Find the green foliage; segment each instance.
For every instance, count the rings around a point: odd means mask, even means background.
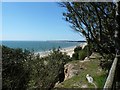
[[[78,60],[79,58],[79,53],[82,48],[83,47],[77,46],[74,50],[74,55],[73,53],[72,58]]]
[[[78,52],[83,49],[82,48],[81,46],[77,46],[74,50],[74,52]]]
[[[74,53],[72,57],[74,59],[78,60],[82,60],[86,57],[88,53],[87,54],[88,45],[87,45],[83,48],[83,49],[79,47],[81,46],[79,46],[74,49]],[[90,48],[92,48],[90,44],[89,46],[89,55],[91,55],[92,51],[92,49]]]
[[[106,80],[107,76],[106,74],[103,74],[99,76],[95,76],[94,79],[96,81],[97,85],[99,88],[103,88]]]
[[[74,52],[73,56],[72,54],[72,59],[78,60],[78,52]]]
[[[99,61],[98,57],[102,56],[98,54],[95,54],[95,58],[94,59],[90,59],[90,61],[80,62],[76,60],[74,61],[69,62],[69,64],[73,65],[74,67],[73,69],[79,72],[77,72],[77,75],[76,75],[71,78],[66,80],[60,84],[59,83],[58,88],[81,88],[85,89],[81,86],[85,85],[88,87],[85,87],[90,89],[90,90],[96,87],[93,87],[95,86],[89,83],[88,82],[86,78],[86,75],[89,74],[93,77],[94,82],[97,86],[97,88],[103,88],[103,86],[105,82],[107,75],[107,73],[99,66],[100,60]],[[82,69],[81,67],[82,65]]]
[[[82,50],[79,52],[78,59],[80,60],[84,60],[84,59],[87,55],[87,51],[86,50]]]
[[[15,89],[15,88],[19,89],[23,88],[24,89],[41,88],[48,88],[48,89],[52,88],[57,81],[58,81],[62,82],[64,78],[64,64],[68,62],[69,61],[71,61],[70,57],[64,54],[63,54],[58,50],[53,50],[53,54],[52,52],[49,56],[42,58],[40,58],[40,55],[35,55],[32,53],[26,50],[18,49],[14,49],[3,46],[2,45],[3,56],[2,54],[3,62],[2,64],[3,68],[3,84],[3,88]]]
[[[22,88],[26,89],[27,88],[26,85],[29,79],[29,72],[25,70],[23,65],[25,57],[26,59],[28,55],[29,57],[29,54],[22,52],[22,49],[13,49],[3,46],[2,47],[2,77],[3,83],[2,81],[3,88],[7,88],[12,89],[19,88],[17,89]],[[23,55],[26,54],[26,56]]]
[[[29,75],[31,75],[30,78],[31,78],[28,84],[29,88],[37,87],[38,88],[52,88],[57,81],[63,81],[64,77],[64,64],[70,60],[70,57],[66,56],[68,55],[64,55],[60,52],[59,51],[59,50],[53,50],[53,54],[52,52],[49,56],[42,58],[41,57],[38,61],[38,59],[34,59],[34,60],[26,64],[29,64],[28,66],[31,71],[32,74]],[[31,65],[32,62],[33,65]]]
[[[112,63],[114,59],[114,56],[113,55],[105,54],[104,55],[104,59],[101,59],[100,62],[100,67],[101,65],[102,69],[109,70],[111,67]]]
[[[116,46],[114,42],[115,40],[114,35],[116,28],[117,25],[116,20],[116,7],[115,3],[111,2],[106,2],[102,3],[98,2],[93,3],[91,2],[87,3],[83,2],[63,2],[59,4],[66,9],[64,13],[63,11],[63,15],[66,21],[69,22],[72,29],[80,33],[85,37],[87,42],[90,43],[92,43],[94,47],[93,47],[95,50],[96,51],[102,54],[102,53],[111,54],[115,54],[115,46]],[[116,43],[120,42],[120,41],[119,37]],[[116,47],[119,48],[119,45]],[[119,22],[119,17],[118,20]],[[119,34],[118,36],[120,36]],[[75,56],[77,56],[76,54]]]

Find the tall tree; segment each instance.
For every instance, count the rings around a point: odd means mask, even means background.
[[[114,54],[115,52],[114,45],[114,34],[116,27],[115,29],[116,24],[115,19],[116,5],[112,2],[106,2],[102,3],[98,2],[68,2],[64,2],[59,4],[63,7],[66,8],[66,12],[63,13],[63,17],[64,16],[66,21],[70,23],[72,28],[77,31],[81,33],[82,33],[83,36],[85,36],[86,40],[93,44],[95,48],[96,49],[100,52],[109,53],[111,54],[112,53]]]
[[[116,5],[116,24],[117,22],[116,29],[115,33],[116,31],[115,36],[116,42],[115,40],[116,44],[116,49],[117,55],[119,53],[120,55],[120,46],[119,48],[120,42],[120,1],[115,3]]]

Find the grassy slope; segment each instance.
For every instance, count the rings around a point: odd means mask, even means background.
[[[90,74],[93,78],[94,79],[94,83],[96,84],[98,88],[102,88],[106,79],[106,75],[105,71],[100,68],[99,63],[100,63],[99,58],[99,56],[98,53],[94,59],[90,59],[90,61],[81,62],[79,61],[73,61],[69,63],[75,64],[74,65],[75,67],[74,68],[75,70],[79,70],[80,72],[79,71],[78,75],[76,75],[73,77],[65,81],[58,85],[58,87],[69,88],[80,88],[84,86],[87,86],[87,88],[94,88],[94,85],[93,85],[89,83],[88,82],[86,78],[86,74]],[[81,68],[82,66],[82,70]]]

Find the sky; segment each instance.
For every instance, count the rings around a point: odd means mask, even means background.
[[[70,28],[70,24],[63,19],[64,18],[62,14],[65,10],[65,8],[60,7],[58,3],[54,2],[17,2],[5,2],[3,3],[2,4],[2,38],[0,38],[0,39],[5,40],[20,40],[24,41],[25,40],[34,41],[38,41],[55,40],[84,40],[84,37],[80,36],[80,34],[79,33],[75,31]]]

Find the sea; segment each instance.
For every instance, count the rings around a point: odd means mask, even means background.
[[[1,44],[8,47],[13,48],[20,48],[25,49],[36,52],[42,52],[52,50],[54,48],[65,48],[74,46],[78,46],[84,42],[76,42],[62,41],[2,41],[0,44]]]

